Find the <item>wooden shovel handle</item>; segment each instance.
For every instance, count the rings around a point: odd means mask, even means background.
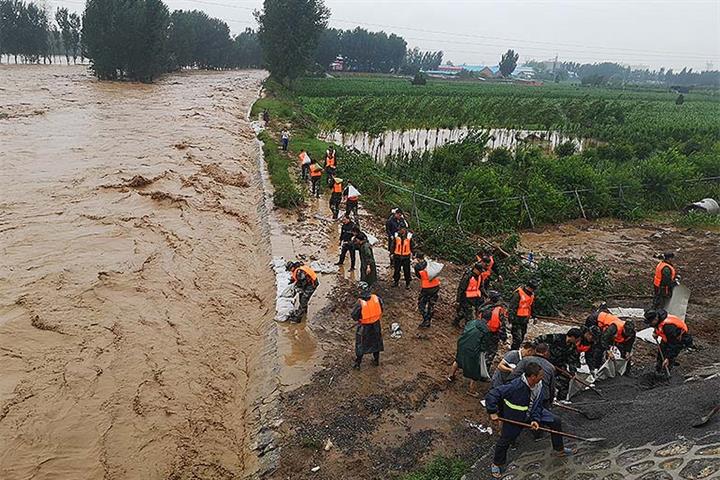
[[[590,439],[585,438],[564,432],[558,431],[544,427],[540,426],[538,430],[544,431],[561,436],[578,440],[583,441],[590,441]],[[502,421],[505,422],[526,428],[532,428],[531,425],[526,423],[507,419],[500,417],[498,418]]]

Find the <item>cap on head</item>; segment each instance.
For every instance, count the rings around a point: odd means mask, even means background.
[[[288,261],[286,264],[286,270],[289,271],[295,270],[297,268],[303,263],[300,262]]]
[[[648,325],[655,321],[664,321],[667,317],[667,312],[663,309],[659,309],[657,310],[649,310],[645,311],[644,316],[644,322]]]
[[[663,259],[668,260],[673,259],[675,256],[673,252],[666,252],[662,254]]]
[[[532,279],[527,282],[527,287],[534,289],[537,289],[539,286],[539,280],[537,279]]]
[[[493,290],[492,290],[488,292],[489,300],[494,303],[499,301],[502,300],[502,295],[499,291]]]

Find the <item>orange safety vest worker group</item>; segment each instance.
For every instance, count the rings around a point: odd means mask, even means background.
[[[676,316],[668,314],[666,319],[659,323],[654,332],[660,339],[661,337],[663,343],[667,343],[668,340],[664,331],[664,327],[667,325],[672,325],[680,329],[683,335],[687,333],[688,329],[687,325],[684,320]]]
[[[516,290],[519,295],[519,301],[517,310],[516,315],[518,317],[530,317],[532,314],[532,307],[535,298],[534,294],[528,295],[522,287],[521,287]]]
[[[404,239],[398,234],[396,234],[395,239],[395,245],[394,254],[403,257],[412,255],[411,246],[411,242],[412,234],[408,232]]]
[[[360,323],[365,325],[374,323],[380,320],[382,315],[382,308],[379,299],[374,293],[368,300],[360,300],[361,306],[361,314]]]
[[[657,264],[655,271],[654,280],[653,284],[656,288],[660,288],[662,279],[662,272],[665,267],[669,268],[671,272],[671,279],[673,283],[676,278],[676,272],[673,266],[668,263],[664,261],[662,261]]]
[[[475,276],[471,276],[466,289],[465,294],[466,298],[471,299],[481,298],[481,292],[480,288],[481,282],[479,278]]]
[[[335,168],[336,166],[336,162],[335,155],[333,152],[332,155],[326,155],[326,168]]]
[[[316,164],[312,164],[310,167],[310,174],[312,178],[314,178],[322,176],[322,171],[323,173],[322,167]]]
[[[317,283],[317,274],[313,269],[306,265],[303,265],[292,271],[291,276],[293,283],[297,282],[297,275],[298,271],[303,271],[312,281],[313,285]]]
[[[492,333],[496,333],[500,331],[502,324],[501,315],[505,313],[505,308],[501,306],[497,306],[493,308],[492,313],[490,319],[487,323],[488,330]]]
[[[421,282],[421,289],[429,289],[434,288],[440,286],[440,279],[437,277],[431,280],[426,270],[420,270],[419,274]]]
[[[602,331],[604,331],[612,325],[615,325],[617,329],[617,332],[613,340],[616,344],[620,344],[626,341],[627,339],[624,335],[624,328],[626,322],[622,320],[616,316],[611,314],[607,312],[600,312],[598,315],[598,328]]]

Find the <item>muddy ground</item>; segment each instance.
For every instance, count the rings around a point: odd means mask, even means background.
[[[349,312],[356,298],[355,279],[342,272],[321,310],[310,316],[307,327],[323,354],[312,359],[318,369],[307,385],[283,390],[279,467],[269,478],[378,479],[397,478],[439,455],[463,458],[470,464],[476,463],[477,478],[484,478],[494,438],[475,427],[490,425],[479,400],[467,395],[464,382],[448,385],[443,379],[454,356],[458,330],[452,327],[455,290],[462,268],[448,264],[443,272],[443,288],[433,327],[425,332],[417,329],[420,318],[416,305],[418,282],[413,282],[412,291],[393,288],[382,241],[375,248],[376,259],[384,264],[376,290],[386,303],[383,325],[385,348],[379,368],[367,361],[359,372],[352,370],[354,338]],[[586,420],[564,416],[570,430],[593,435],[593,428],[609,438],[603,448],[635,446],[680,435],[698,439],[707,433],[691,429],[686,422],[717,401],[717,381],[697,389],[683,385],[683,376],[698,366],[720,360],[717,329],[720,306],[714,295],[720,286],[720,233],[654,224],[628,224],[605,220],[593,222],[576,222],[522,234],[522,250],[561,257],[592,255],[611,268],[616,284],[616,294],[607,299],[610,306],[645,307],[650,302],[651,280],[657,252],[675,250],[678,269],[693,293],[687,319],[697,338],[698,350],[683,355],[674,383],[639,387],[655,357],[651,347],[638,340],[636,351],[638,366],[632,378],[608,383],[610,403],[597,404],[597,399],[585,393],[578,398],[603,411],[636,403],[627,423],[607,419],[593,427],[582,423]],[[316,228],[323,248],[315,249],[312,259],[335,260],[336,224],[302,225],[307,214],[282,220],[287,229],[301,231],[307,237]],[[542,323],[530,328],[529,338],[544,332],[565,330],[575,321],[583,321],[587,311],[567,311],[557,325]],[[363,213],[362,224],[382,240],[384,221]],[[305,212],[327,211],[327,198],[311,200]],[[389,338],[390,323],[399,321],[405,334],[399,339]],[[513,455],[538,447],[525,443]],[[662,415],[675,419],[664,429]],[[646,411],[658,412],[651,422],[645,415]],[[684,404],[672,401],[678,398],[688,399]]]
[[[269,361],[263,358],[274,313],[274,279],[267,267],[270,255],[261,220],[262,189],[257,174],[255,137],[246,116],[264,77],[264,72],[196,72],[168,76],[152,85],[95,81],[82,66],[13,66],[0,67],[1,102],[0,207],[0,476],[3,480],[38,479],[233,479],[257,469],[256,455],[248,448],[255,436],[255,398],[264,397],[276,386]]]

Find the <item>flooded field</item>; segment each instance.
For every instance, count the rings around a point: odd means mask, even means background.
[[[196,72],[170,76],[154,85],[97,82],[86,73],[86,66],[0,66],[0,192],[0,477],[4,479],[236,479],[258,468],[249,447],[258,421],[254,401],[268,396],[276,387],[266,351],[274,310],[274,278],[268,266],[270,251],[258,209],[262,203],[253,133],[245,117],[264,77],[264,72]]]

